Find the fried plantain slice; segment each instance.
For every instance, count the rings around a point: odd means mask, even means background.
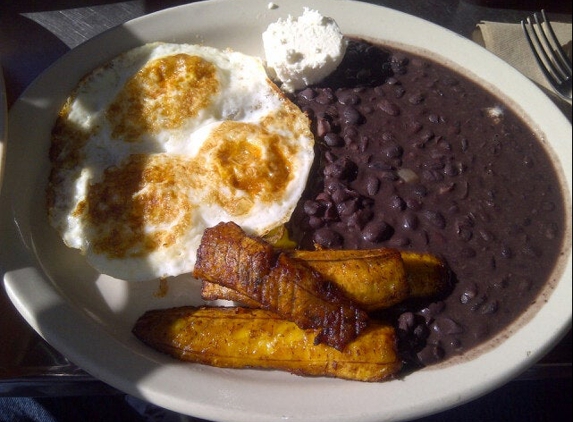
[[[366,310],[370,311],[389,307],[401,302],[409,297],[410,289],[407,279],[407,274],[401,254],[397,249],[387,248],[359,250],[317,250],[313,251],[301,250],[294,250],[288,253],[294,258],[300,259],[317,271],[327,280],[331,281],[340,287],[349,298]]]
[[[229,288],[257,303],[261,308],[273,311],[283,318],[294,322],[303,329],[319,329],[316,340],[341,350],[351,341],[356,338],[367,325],[368,319],[367,313],[346,297],[342,290],[333,283],[325,280],[319,273],[308,266],[302,261],[291,257],[283,252],[274,253],[273,247],[261,239],[246,234],[239,226],[232,222],[220,224],[205,230],[197,254],[197,259],[193,274],[197,278]]]
[[[313,251],[295,250],[288,252],[291,257],[303,260],[306,264],[320,273],[324,279],[332,282],[339,286],[347,296],[362,308],[368,311],[386,309],[407,299],[431,298],[444,292],[449,288],[451,280],[451,272],[444,260],[432,254],[398,250],[390,248],[364,250],[317,250]],[[246,306],[253,307],[259,306],[256,302],[232,289],[216,284],[204,281],[202,285],[202,297],[206,300],[228,300],[238,302]]]
[[[409,251],[401,251],[401,255],[403,260],[406,272],[408,284],[410,288],[410,298],[428,298],[436,296],[442,293],[451,287],[452,279],[452,274],[450,269],[446,262],[438,256],[428,253],[424,253]]]
[[[324,376],[363,381],[381,381],[395,376],[403,366],[397,352],[395,331],[391,326],[380,323],[373,323],[341,352],[324,344],[315,344],[316,330],[302,330],[294,323],[281,319],[272,312],[260,309],[251,309],[236,307],[188,307],[148,311],[138,319],[133,329],[134,335],[152,348],[181,360],[228,368],[255,368],[280,370],[307,376]]]

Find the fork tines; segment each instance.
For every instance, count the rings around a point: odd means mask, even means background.
[[[571,64],[557,38],[549,20],[547,18],[544,10],[541,10],[541,16],[537,13],[521,22],[522,27],[535,58],[548,81],[553,85],[560,95],[565,96],[570,99],[571,95],[570,83],[572,74],[572,69]],[[564,92],[563,84],[569,82],[569,92]]]

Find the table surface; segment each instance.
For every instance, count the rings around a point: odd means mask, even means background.
[[[101,32],[136,17],[169,7],[189,2],[173,0],[138,0],[121,2],[105,0],[54,0],[47,2],[38,2],[33,0],[1,1],[0,8],[0,59],[6,86],[6,102],[9,107],[35,78],[51,64],[68,51]],[[30,328],[13,307],[2,288],[0,289],[0,396],[59,396],[85,394],[119,394],[117,390],[91,377],[60,354],[44,341]],[[445,27],[469,38],[479,21],[518,22],[534,11],[545,8],[551,19],[571,22],[571,3],[562,1],[508,0],[383,0],[370,2],[415,15]],[[513,382],[530,379],[571,378],[571,331],[560,344],[537,364]],[[13,338],[27,338],[25,343],[12,342]]]

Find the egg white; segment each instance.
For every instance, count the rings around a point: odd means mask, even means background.
[[[307,118],[270,82],[260,59],[236,52],[189,44],[151,43],[126,52],[82,79],[63,107],[53,132],[51,153],[52,171],[47,192],[50,222],[58,231],[67,246],[79,249],[99,272],[124,280],[147,280],[192,272],[203,230],[222,221],[234,221],[250,233],[262,235],[288,220],[304,189],[314,156],[314,143]],[[179,71],[184,62],[191,70]]]

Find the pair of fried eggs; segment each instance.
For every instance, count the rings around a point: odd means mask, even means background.
[[[190,44],[150,43],[124,53],[84,77],[67,99],[52,131],[50,158],[52,166],[47,191],[49,221],[69,247],[79,249],[99,272],[121,279],[142,281],[192,272],[203,231],[222,221],[234,221],[250,233],[262,236],[288,221],[304,189],[314,157],[314,142],[308,119],[269,79],[261,59],[237,52]]]

